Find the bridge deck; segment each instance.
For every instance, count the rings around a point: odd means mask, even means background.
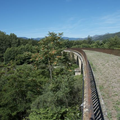
[[[86,51],[85,49],[85,52],[90,63],[92,63],[92,66],[94,73],[97,84],[97,86],[99,89],[105,104],[107,112],[107,115],[110,120],[119,120],[120,118],[120,57],[118,56],[107,54],[98,52],[90,51]]]

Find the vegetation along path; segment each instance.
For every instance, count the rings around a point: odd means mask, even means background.
[[[113,55],[99,52],[85,50],[85,52],[94,72],[95,77],[96,81],[96,83],[99,89],[105,104],[107,112],[107,116],[109,120],[119,120],[120,118],[120,57],[118,56]]]

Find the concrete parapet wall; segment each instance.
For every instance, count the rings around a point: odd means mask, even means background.
[[[87,57],[84,51],[78,48],[71,48],[64,51],[67,52],[72,52],[74,54],[74,58],[76,61],[77,64],[78,62],[79,68],[82,72],[83,71],[84,88],[84,98],[83,102],[81,106],[83,110],[83,115],[82,120],[93,120],[101,118],[99,119],[103,120],[104,120],[104,119],[100,103],[99,98],[98,96],[96,87],[94,77],[91,69],[89,68],[91,68],[88,62]],[[95,98],[93,101],[92,97],[93,99],[95,95],[96,97],[97,95],[97,99],[95,96]],[[97,101],[97,110],[96,107],[96,99]],[[94,95],[93,91],[97,92]],[[101,112],[96,112],[99,110]],[[92,78],[91,76],[92,74]]]
[[[81,106],[83,110],[83,120],[90,120],[91,116],[93,117],[91,118],[95,118],[93,116],[92,110],[93,111],[91,107],[92,101],[91,103],[90,96],[91,92],[90,88],[90,84],[88,84],[88,78],[89,80],[88,76],[87,65],[86,58],[87,60],[86,55],[84,57],[84,53],[82,54],[81,52],[81,54],[71,50],[64,50],[64,52],[67,52],[71,54],[71,51],[73,53],[76,60],[77,60],[77,56],[78,58],[80,68],[81,72],[83,68],[83,73],[84,87],[84,100]]]

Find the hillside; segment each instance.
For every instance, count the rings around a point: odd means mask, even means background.
[[[117,35],[119,38],[120,36],[120,32],[115,32],[117,33],[109,33],[101,35],[99,35],[89,36],[93,39],[91,40],[96,40],[94,41],[99,40],[103,40],[108,39]],[[82,37],[78,38],[74,37],[62,37],[63,39],[74,40],[84,40],[88,38],[87,36],[83,38]],[[43,39],[43,37],[33,38],[21,37],[19,38],[28,39],[39,40]]]
[[[117,35],[119,38],[120,36],[120,32],[116,32],[118,33],[109,33],[102,35],[96,35],[91,38],[94,40],[103,40],[108,39]]]

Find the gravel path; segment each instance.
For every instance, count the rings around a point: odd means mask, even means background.
[[[97,86],[99,89],[105,104],[107,112],[107,116],[109,120],[120,120],[120,57],[112,55],[99,52],[90,51],[86,50],[84,50],[87,56],[87,57],[91,64],[92,69],[93,69],[96,81]]]

